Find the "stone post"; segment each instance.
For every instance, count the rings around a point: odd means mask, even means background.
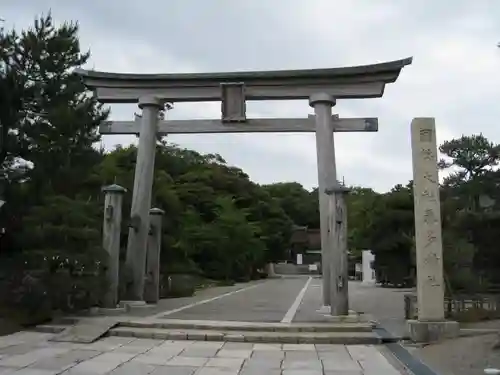
[[[331,254],[333,250],[329,240],[328,232],[329,212],[329,198],[325,191],[332,184],[336,181],[336,168],[333,131],[332,112],[332,108],[337,102],[329,94],[320,94],[311,95],[309,102],[310,106],[314,108],[316,129],[317,164],[318,170],[318,186],[320,221],[321,245],[322,270],[323,288],[323,306],[330,306],[330,296],[331,280],[330,270]]]
[[[164,215],[164,211],[158,208],[153,208],[149,211],[150,219],[150,230],[147,248],[146,279],[144,293],[144,301],[151,304],[155,304],[159,301],[160,277],[160,257],[161,249],[162,227],[162,215]]]
[[[347,218],[346,195],[351,190],[338,183],[334,187],[325,190],[329,197],[329,220],[328,233],[333,249],[331,256],[330,271],[332,279],[332,284],[330,294],[331,308],[329,313],[333,316],[346,316],[349,314],[348,291],[348,248],[347,241],[348,237],[347,226]]]
[[[108,267],[106,276],[108,284],[108,289],[105,295],[103,303],[103,307],[108,308],[116,308],[118,303],[119,275],[119,265],[120,243],[122,212],[122,205],[123,195],[127,190],[119,185],[113,184],[102,189],[105,194],[103,230],[103,248],[108,254]]]
[[[445,322],[444,307],[444,296],[443,259],[439,186],[437,162],[437,146],[435,124],[434,118],[414,118],[411,125],[411,134],[413,169],[413,178],[416,256],[417,272],[417,289],[418,321],[409,321],[408,326],[411,338],[415,341],[420,342],[435,341],[442,337],[452,337],[458,334],[459,327],[457,322]]]
[[[163,108],[163,103],[155,97],[142,97],[139,101],[139,106],[142,110],[142,120],[140,132],[135,171],[133,193],[131,210],[126,258],[126,264],[130,283],[127,292],[127,300],[136,302],[137,305],[143,303],[144,284],[145,280],[144,274],[146,263],[146,256],[149,228],[149,211],[151,204],[151,199],[154,170],[154,164],[156,144],[156,134],[159,111]]]

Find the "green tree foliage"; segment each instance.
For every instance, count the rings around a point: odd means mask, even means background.
[[[364,226],[359,229],[358,235],[364,238],[363,242],[364,248],[372,250],[375,255],[375,267],[378,279],[382,282],[388,282],[399,285],[405,284],[410,276],[412,267],[411,250],[413,246],[414,228],[413,200],[412,189],[401,185],[396,185],[390,192],[380,195],[373,200],[369,218],[364,219]]]
[[[474,290],[487,287],[488,283],[498,284],[500,279],[497,275],[500,262],[496,249],[500,239],[495,229],[500,225],[498,184],[500,175],[496,168],[498,164],[500,147],[479,134],[446,141],[439,148],[444,157],[437,165],[448,173],[441,187],[441,208],[443,228],[444,270],[451,291],[464,290]],[[375,265],[379,281],[403,285],[414,279],[415,265],[413,202],[412,181],[406,186],[396,185],[390,192],[383,194],[372,193],[360,194],[355,189],[349,198],[349,224],[351,249],[368,248],[373,250],[376,256]]]
[[[166,214],[163,221],[162,266],[165,273],[180,272],[196,272],[208,277],[219,279],[248,279],[253,276],[258,268],[262,268],[266,262],[282,259],[289,245],[292,226],[292,222],[276,201],[260,186],[250,181],[247,175],[237,168],[228,166],[219,155],[202,155],[194,151],[179,148],[160,141],[156,153],[153,204],[165,210]],[[106,184],[116,182],[130,190],[132,189],[136,154],[136,148],[132,146],[127,148],[119,148],[108,154],[96,169],[97,179]],[[126,195],[123,212],[130,210],[130,195]],[[127,228],[125,222],[123,230],[125,241]]]
[[[65,23],[56,27],[50,14],[35,19],[33,26],[20,32],[0,30],[0,142],[1,196],[7,203],[0,212],[0,241],[2,301],[10,301],[13,306],[21,307],[31,316],[36,312],[43,316],[54,309],[68,310],[91,306],[99,303],[106,261],[105,254],[101,247],[100,224],[101,212],[99,202],[87,199],[86,180],[103,156],[93,146],[99,139],[97,128],[100,122],[106,118],[107,113],[86,90],[81,81],[71,71],[87,62],[90,53],[81,52],[78,39],[78,24]]]
[[[288,183],[277,183],[264,186],[267,191],[278,203],[281,207],[293,221],[295,225],[303,226],[307,226],[311,228],[319,228],[319,209],[317,195],[304,189],[301,184],[294,182]]]

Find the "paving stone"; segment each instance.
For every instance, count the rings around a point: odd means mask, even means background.
[[[32,344],[20,344],[16,345],[13,345],[7,346],[0,348],[0,355],[20,355],[25,354],[38,348],[36,345]]]
[[[253,349],[255,344],[251,343],[243,342],[226,342],[222,347],[223,349],[228,350],[251,350]]]
[[[298,351],[300,350],[295,351],[291,350],[293,351],[285,351],[285,358],[291,360],[317,360],[319,359],[318,355],[316,351]]]
[[[363,375],[365,374],[361,371],[351,371],[349,370],[345,371],[329,370],[325,370],[323,371],[324,375]],[[386,375],[382,373],[381,373],[380,375]],[[398,375],[402,375],[400,374],[398,373]],[[373,374],[376,375],[378,374]]]
[[[36,362],[37,359],[32,357],[28,354],[25,354],[21,355],[16,355],[10,356],[0,359],[0,366],[11,367],[18,367],[20,368],[28,366],[35,362]]]
[[[130,361],[132,362],[145,364],[152,365],[165,365],[167,361],[174,357],[176,355],[169,356],[153,355],[149,355],[147,352],[146,354],[142,354],[135,357]]]
[[[61,359],[70,359],[79,362],[93,358],[102,354],[104,353],[100,351],[84,350],[79,349],[75,349],[65,353],[57,356],[56,358]]]
[[[282,364],[282,368],[285,369],[299,369],[318,370],[322,370],[322,364],[320,360],[297,361],[293,360],[289,360],[285,359]]]
[[[123,346],[113,349],[113,352],[126,353],[134,354],[137,355],[142,354],[148,352],[151,348],[144,346],[131,346],[125,345],[127,346]]]
[[[323,375],[323,371],[321,370],[307,369],[285,369],[284,371],[283,369],[282,375]],[[338,375],[342,375],[344,374],[340,374]]]
[[[325,351],[345,351],[347,352],[345,345],[337,344],[315,344],[316,350],[316,351],[320,352]]]
[[[364,367],[362,373],[368,375],[400,375],[401,373],[388,362],[386,362],[386,363],[382,365],[378,364],[369,365],[369,364]]]
[[[170,357],[170,358],[180,354],[185,349],[182,347],[168,346],[170,347],[155,347],[151,349],[145,353],[146,355],[157,356],[163,356]]]
[[[2,345],[7,344],[6,346],[19,344],[24,343],[33,343],[37,342],[46,341],[54,335],[50,333],[45,333],[25,331],[21,331],[10,335],[4,336],[0,339],[0,342]]]
[[[353,359],[358,360],[364,360],[364,359],[376,357],[381,356],[381,353],[374,346],[368,345],[347,345],[346,348],[349,353]]]
[[[196,372],[196,375],[238,375],[239,373],[239,369],[237,368],[227,368],[209,367],[205,367],[200,369]]]
[[[223,342],[218,342],[200,341],[187,341],[188,345],[189,346],[195,348],[206,348],[219,349],[223,347],[225,343]]]
[[[337,358],[339,359],[331,360],[322,360],[323,367],[325,370],[334,371],[361,371],[362,369],[358,363],[359,362],[352,360],[354,359],[343,359]]]
[[[116,368],[119,364],[112,362],[98,361],[94,359],[89,360],[80,363],[63,373],[65,375],[75,375],[79,374],[92,373],[97,375],[106,373],[111,371]]]
[[[54,375],[58,373],[58,371],[53,370],[49,370],[30,368],[23,368],[15,372],[15,374],[22,375]]]
[[[80,348],[90,350],[110,351],[127,344],[133,341],[133,338],[125,337],[117,337],[113,336],[96,341],[85,345]]]
[[[232,368],[241,368],[242,365],[245,360],[242,358],[213,358],[209,359],[205,366],[208,367],[213,367]]]
[[[136,346],[147,347],[151,348],[162,344],[167,342],[163,340],[147,339],[138,338],[123,346]]]
[[[339,358],[342,359],[353,359],[347,351],[324,351],[322,352],[317,352],[318,357],[323,360],[335,360]]]
[[[46,358],[36,362],[29,366],[29,368],[45,370],[51,370],[57,372],[61,372],[71,367],[72,367],[78,363],[78,361],[71,358],[61,358],[55,357],[53,358]]]
[[[176,366],[160,366],[155,369],[151,375],[192,375],[199,369],[198,367]],[[130,374],[133,375],[135,374]]]
[[[252,357],[244,362],[243,367],[244,368],[258,368],[262,370],[265,369],[266,371],[269,369],[280,369],[282,364],[282,360],[277,358],[257,359]]]
[[[118,347],[114,349],[114,351],[121,352],[133,353],[138,354],[143,353],[152,349],[156,347],[163,342],[162,340],[144,339],[135,339],[135,340],[127,344]]]
[[[196,367],[200,367],[204,366],[207,362],[209,358],[197,357],[189,357],[175,356],[166,362],[167,367],[168,366],[177,366]]]
[[[186,357],[196,357],[207,358],[214,357],[217,353],[219,349],[215,348],[211,348],[193,347],[192,346],[183,350],[179,355],[179,356]]]
[[[281,360],[285,358],[285,352],[281,351],[253,351],[251,358],[254,359],[277,359]]]
[[[283,344],[283,350],[288,351],[296,350],[299,351],[316,351],[315,345],[313,344]]]
[[[366,368],[370,366],[385,366],[389,363],[387,359],[379,352],[366,356],[367,357],[357,359],[357,360],[360,364],[362,368]]]
[[[77,324],[68,327],[61,332],[55,335],[54,334],[50,341],[86,343],[91,343],[93,342],[102,336],[111,328],[116,325],[116,320],[107,318],[102,318],[102,319],[80,320]]]
[[[153,365],[135,362],[126,362],[113,370],[113,371],[108,374],[113,375],[147,375],[153,372],[153,371],[159,367]]]
[[[2,357],[0,365],[4,365],[3,362],[5,361],[12,362],[10,361],[21,362],[30,362],[32,363],[40,359],[45,358],[56,356],[65,353],[69,351],[69,349],[54,348],[44,347],[38,347],[26,353],[17,355],[6,355]],[[9,364],[5,366],[10,366]]]
[[[249,358],[252,354],[252,350],[250,349],[243,350],[235,349],[225,349],[225,347],[217,353],[217,357],[234,358],[245,358],[243,359]]]
[[[109,336],[111,337],[106,337],[99,340],[98,342],[104,343],[107,344],[115,344],[126,345],[138,340],[139,339],[128,337],[117,337]]]
[[[95,361],[111,363],[117,363],[117,365],[119,365],[132,359],[135,355],[136,354],[130,353],[108,352],[107,352],[98,356],[91,359],[91,360]]]
[[[255,343],[257,344],[253,344],[253,350],[256,351],[267,351],[271,350],[278,351],[282,349],[282,344],[261,343],[260,343]]]
[[[177,350],[178,348],[181,351],[186,348],[194,345],[199,343],[193,341],[181,340],[169,340],[163,342],[159,345],[154,348],[163,349],[164,349],[168,348]]]
[[[267,368],[251,367],[243,367],[239,374],[240,375],[281,375],[281,369],[271,369]]]
[[[9,375],[15,371],[18,369],[16,368],[8,367],[4,367],[0,366],[0,375]]]

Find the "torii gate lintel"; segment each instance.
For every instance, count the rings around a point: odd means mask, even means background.
[[[159,120],[157,126],[157,134],[163,135],[174,134],[227,133],[269,133],[273,132],[278,133],[286,132],[307,133],[316,132],[315,115],[311,115],[307,118],[267,118],[247,119],[241,122],[226,122],[222,120],[209,119],[205,120]],[[332,115],[332,131],[340,133],[349,132],[378,132],[378,118],[339,118],[338,115]],[[140,133],[142,120],[141,116],[136,115],[134,121],[107,121],[101,124],[99,128],[100,134],[133,134],[137,135]]]

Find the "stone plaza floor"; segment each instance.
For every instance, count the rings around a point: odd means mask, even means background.
[[[234,343],[197,341],[171,341],[114,337],[106,337],[90,344],[57,343],[48,341],[53,334],[31,332],[21,332],[0,338],[0,375],[100,375],[104,374],[121,375],[248,375],[398,375],[402,373],[393,363],[391,358],[383,354],[382,347],[357,345],[269,344]]]
[[[48,341],[54,334],[33,332],[20,332],[12,335],[0,337],[0,375],[100,375],[104,374],[127,375],[165,374],[170,375],[366,375],[396,375],[406,372],[384,346],[358,345],[270,344],[261,343],[205,341],[173,341],[128,337],[106,337],[90,344],[81,344]],[[324,321],[325,317],[316,311],[321,304],[321,280],[304,277],[274,279],[203,290],[192,297],[162,300],[155,307],[128,313],[131,319],[180,319],[185,321],[212,320],[227,322],[299,323]],[[368,286],[354,282],[349,284],[351,305],[354,310],[368,313],[380,321],[392,331],[397,333],[404,322],[402,293]]]

